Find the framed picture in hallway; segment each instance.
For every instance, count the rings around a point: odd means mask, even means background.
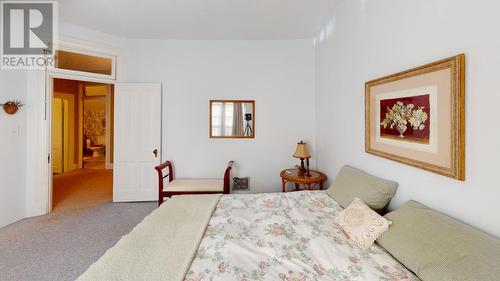
[[[464,108],[465,56],[462,54],[426,65],[367,82],[365,86],[365,152],[460,180],[465,180],[465,146],[464,131],[465,115]]]

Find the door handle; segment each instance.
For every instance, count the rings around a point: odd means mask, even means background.
[[[153,153],[156,159],[158,156],[158,151],[159,150],[155,149],[154,148]]]

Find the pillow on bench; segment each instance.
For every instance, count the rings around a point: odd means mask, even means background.
[[[173,181],[169,182],[167,186],[162,190],[173,192],[198,192],[202,191],[209,192],[223,192],[224,188],[224,179],[174,179]]]
[[[383,211],[395,194],[397,189],[397,183],[370,175],[350,166],[344,166],[339,172],[334,181],[326,192],[338,203],[345,208],[357,197],[364,201],[371,209],[379,213]]]
[[[409,201],[396,210],[385,215],[386,219],[392,221],[391,227],[376,241],[400,262],[415,273],[421,280],[454,281],[500,281],[500,240],[486,234],[478,230],[414,201]]]

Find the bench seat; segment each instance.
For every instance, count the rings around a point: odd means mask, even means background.
[[[231,169],[234,162],[230,160],[223,175],[223,179],[175,179],[173,166],[170,161],[167,161],[155,167],[158,174],[158,205],[161,205],[164,201],[164,197],[170,197],[175,195],[196,194],[211,194],[218,193],[229,194],[230,192]],[[168,183],[164,185],[166,177],[168,179]],[[164,170],[168,170],[168,174],[164,174]]]
[[[190,192],[224,192],[224,179],[175,179],[168,183],[166,187],[164,187],[163,191],[172,192],[183,192],[181,191]]]

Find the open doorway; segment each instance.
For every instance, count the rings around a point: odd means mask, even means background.
[[[110,84],[99,83],[76,80],[53,78],[52,97],[52,126],[51,130],[52,150],[52,209],[57,211],[71,209],[82,208],[112,201],[113,193],[113,130],[114,125],[113,114],[114,86]]]

